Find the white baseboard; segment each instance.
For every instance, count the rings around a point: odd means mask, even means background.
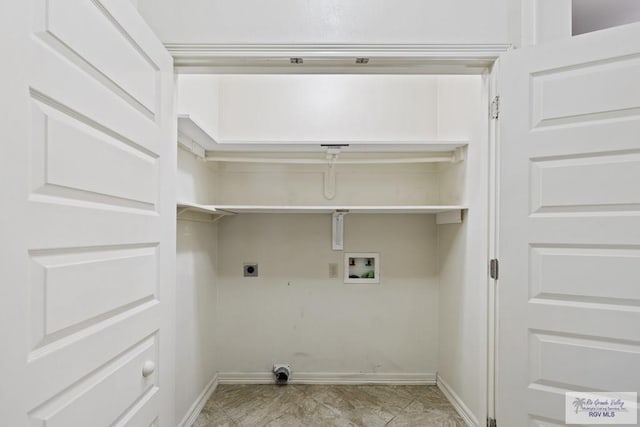
[[[453,406],[469,427],[479,427],[480,425],[477,419],[456,393],[453,390],[442,378],[440,375],[437,375],[437,386],[447,398]]]
[[[436,384],[436,373],[365,373],[357,372],[349,373],[301,372],[299,373],[294,371],[289,382],[293,384],[392,384],[400,385],[403,384],[407,385],[412,384]],[[220,384],[269,384],[274,383],[273,374],[270,372],[222,372],[218,374],[218,379]]]
[[[217,373],[205,387],[195,401],[191,406],[183,418],[178,425],[178,427],[191,427],[194,423],[200,413],[208,400],[215,390],[219,383],[218,377]]]

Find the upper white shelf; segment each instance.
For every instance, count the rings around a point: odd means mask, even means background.
[[[179,136],[185,136],[202,147],[206,151],[215,150],[219,143],[206,131],[188,114],[178,114],[178,130]]]
[[[377,140],[321,140],[317,141],[307,140],[303,141],[267,140],[254,141],[224,140],[218,140],[208,133],[189,114],[178,114],[178,127],[179,135],[189,138],[193,142],[197,143],[206,152],[280,152],[321,153],[325,152],[327,146],[340,145],[341,153],[372,153],[451,152],[468,144],[468,140],[395,140],[391,141]]]

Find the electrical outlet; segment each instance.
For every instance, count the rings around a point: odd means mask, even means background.
[[[329,263],[329,278],[337,278],[338,276],[338,264],[336,263]]]
[[[245,263],[243,266],[243,273],[244,277],[258,277],[258,264],[252,263]]]

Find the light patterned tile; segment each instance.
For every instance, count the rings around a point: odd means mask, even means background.
[[[365,386],[334,386],[313,395],[314,399],[319,402],[358,425],[373,426],[383,426],[391,420],[396,414],[400,408],[393,408],[397,410],[390,410],[386,402],[374,393],[367,392]]]
[[[297,405],[277,419],[273,420],[265,426],[272,427],[297,426],[324,426],[347,427],[359,426],[355,424],[342,414],[335,411],[319,403],[312,399],[304,399]]]
[[[218,399],[210,398],[206,403],[203,409],[204,410],[211,410],[209,411],[218,410],[222,410],[223,405],[222,404]]]
[[[413,396],[413,400],[416,400],[420,402],[426,407],[433,407],[450,406],[450,402],[437,386],[427,386],[422,390],[418,393]]]
[[[193,427],[235,427],[238,425],[225,414],[223,410],[210,408],[205,407],[201,412],[196,420],[193,425]]]
[[[301,385],[293,384],[285,386],[265,385],[221,385],[212,396],[194,426],[198,427],[221,426],[237,427],[337,426],[341,427],[356,426],[370,427],[397,426],[442,427],[464,427],[464,423],[436,386],[351,385]]]
[[[433,408],[424,412],[404,413],[397,416],[386,425],[389,427],[465,427],[466,425],[460,417],[446,410]]]

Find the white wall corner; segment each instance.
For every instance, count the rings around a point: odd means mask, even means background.
[[[463,222],[463,209],[457,209],[452,211],[437,213],[436,216],[436,225],[451,224],[459,224]]]
[[[219,135],[220,85],[220,80],[218,76],[204,75],[200,75],[182,74],[177,76],[177,111],[179,116],[189,116],[205,134],[215,140],[219,139]]]
[[[535,45],[555,40],[572,37],[572,4],[571,0],[523,0],[522,7],[522,46]]]
[[[477,418],[465,404],[460,397],[442,378],[438,373],[437,378],[437,386],[447,398],[465,422],[469,427],[479,427],[480,424]]]
[[[218,374],[215,374],[213,378],[208,383],[188,410],[182,419],[178,424],[178,427],[191,427],[195,422],[197,418],[211,396],[213,394],[219,383]]]

